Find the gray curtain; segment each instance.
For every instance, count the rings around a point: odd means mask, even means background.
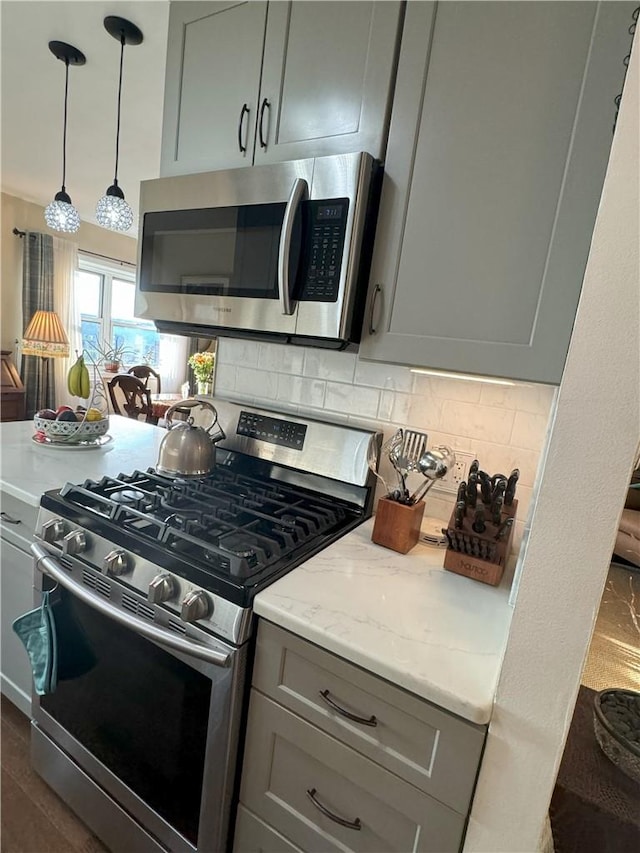
[[[26,231],[23,242],[23,286],[22,290],[23,332],[37,310],[54,311],[53,298],[53,238],[49,235]],[[36,356],[23,356],[22,360],[21,377],[25,388],[26,404],[26,419],[32,418],[35,412],[43,408],[55,408],[55,393],[53,367],[53,359]]]

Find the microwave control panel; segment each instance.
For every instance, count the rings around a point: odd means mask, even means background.
[[[303,424],[274,418],[255,413],[248,412],[243,410],[240,414],[236,434],[247,436],[271,443],[299,450],[303,449],[307,426]]]
[[[306,202],[306,224],[305,255],[302,266],[302,273],[297,296],[298,301],[329,302],[337,302],[345,238],[349,200],[345,198]]]

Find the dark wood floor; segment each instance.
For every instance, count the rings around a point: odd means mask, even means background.
[[[26,717],[8,700],[2,695],[1,704],[0,762],[1,766],[1,822],[0,853],[108,853],[107,849],[39,777],[31,768],[29,756],[29,723]]]

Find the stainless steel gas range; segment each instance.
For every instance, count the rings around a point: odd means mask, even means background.
[[[36,591],[51,590],[58,645],[58,684],[54,693],[33,697],[32,758],[35,769],[113,851],[197,851],[211,853],[229,848],[253,647],[252,599],[260,590],[368,518],[372,511],[373,483],[367,461],[371,444],[379,450],[380,433],[215,401],[227,438],[217,446],[217,466],[209,477],[192,480],[167,478],[150,469],[66,486],[42,495],[34,552]]]

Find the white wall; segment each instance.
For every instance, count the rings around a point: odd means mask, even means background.
[[[492,720],[464,850],[512,853],[536,850],[555,781],[605,580],[617,527],[640,438],[640,355],[639,162],[640,140],[639,93],[640,55],[636,46],[629,70],[577,315],[525,552],[520,582]]]

